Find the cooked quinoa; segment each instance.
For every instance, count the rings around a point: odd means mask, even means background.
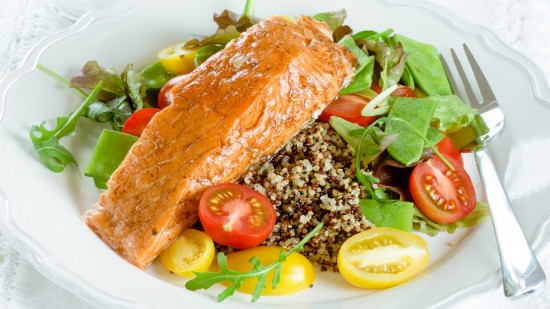
[[[355,181],[355,168],[353,151],[337,133],[326,124],[318,122],[312,122],[284,146],[267,162],[250,168],[240,182],[264,194],[270,199],[278,214],[277,222],[270,236],[262,245],[275,245],[286,248],[292,248],[314,228],[321,222],[325,223],[321,232],[307,243],[302,253],[314,263],[320,265],[322,270],[330,270],[337,271],[337,254],[343,242],[352,235],[370,228],[372,224],[362,216],[358,201],[365,193],[363,187]]]

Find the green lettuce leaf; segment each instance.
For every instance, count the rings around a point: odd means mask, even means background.
[[[381,66],[382,70],[380,73],[380,78],[379,82],[382,89],[384,90],[393,85],[399,82],[405,69],[408,54],[404,52],[403,46],[399,43],[391,45],[382,40],[367,39],[366,42],[366,46],[368,50],[373,52],[375,55],[376,62]]]
[[[334,129],[352,148],[357,157],[358,155],[365,166],[371,162],[384,152],[391,143],[397,138],[398,134],[387,134],[377,127],[372,128],[372,134],[370,134],[363,139],[361,149],[361,153],[357,154],[358,145],[362,135],[366,129],[356,124],[336,116],[330,118],[329,123]]]
[[[413,223],[414,203],[410,202],[396,200],[390,201],[379,201],[372,199],[361,199],[359,204],[362,211],[363,216],[372,223],[378,227],[389,227],[399,229],[404,231],[411,232],[413,228]]]
[[[477,113],[477,110],[466,104],[456,95],[449,95],[445,96],[431,96],[430,99],[439,102],[433,117],[437,128],[446,133],[453,133],[469,125],[474,120]]]
[[[326,23],[331,31],[335,31],[338,28],[342,26],[347,15],[347,11],[343,9],[339,9],[341,10],[328,12],[319,13],[311,17],[314,19],[318,21]]]
[[[399,137],[388,147],[389,154],[397,161],[407,166],[419,160],[426,146],[425,139],[438,103],[428,98],[413,98],[395,97],[393,104],[388,116],[389,119],[384,130],[388,134],[400,133]]]
[[[233,26],[237,31],[242,32],[246,31],[250,27],[255,24],[260,23],[261,19],[251,15],[245,14],[238,14],[233,12],[229,10],[225,10],[220,14],[215,14],[213,19],[220,29],[225,29]]]
[[[366,89],[370,89],[372,83],[374,68],[374,62],[375,60],[373,56],[368,56],[362,49],[358,47],[355,41],[351,36],[347,35],[342,39],[339,43],[347,47],[356,57],[358,61],[359,65],[356,70],[354,80],[347,86],[341,90],[340,94],[355,93]]]
[[[121,76],[124,83],[125,92],[130,99],[132,103],[132,109],[135,111],[140,109],[144,107],[144,99],[146,96],[146,90],[147,88],[144,82],[144,79],[141,73],[134,71],[132,64],[128,64]]]
[[[95,61],[87,61],[79,72],[70,79],[70,87],[76,88],[93,89],[100,81],[104,84],[100,92],[96,97],[100,100],[108,100],[125,95],[125,89],[124,84],[121,78],[113,68],[104,68]]]
[[[478,201],[474,210],[464,218],[452,224],[445,224],[437,223],[428,218],[415,207],[413,217],[413,229],[426,234],[430,236],[434,236],[441,232],[454,233],[457,228],[462,228],[471,227],[479,224],[489,217],[490,215],[488,204],[485,202]]]
[[[197,36],[189,40],[184,44],[184,48],[189,49],[195,49],[197,48],[215,44],[220,44],[224,46],[232,40],[238,38],[240,35],[240,33],[235,26],[231,25],[224,29],[218,29],[213,35],[205,37],[199,37]]]
[[[395,35],[391,38],[395,43],[400,42],[403,46],[405,52],[409,54],[406,64],[416,84],[428,95],[447,95],[452,94],[452,89],[448,80],[437,50],[433,45],[418,42],[401,35]]]

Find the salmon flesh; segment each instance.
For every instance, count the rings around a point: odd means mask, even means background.
[[[83,220],[107,245],[137,267],[145,269],[183,230],[196,223],[198,204],[201,194],[210,186],[221,183],[236,182],[250,165],[274,153],[298,132],[304,125],[318,116],[325,106],[336,98],[340,90],[352,80],[357,60],[352,53],[344,47],[333,42],[327,25],[302,16],[295,22],[279,17],[273,17],[253,26],[189,74],[171,90],[173,103],[155,116],[108,182],[108,190],[101,195],[95,207],[84,214]]]

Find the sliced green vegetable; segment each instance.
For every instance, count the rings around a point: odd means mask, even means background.
[[[276,271],[271,284],[274,289],[279,282],[282,264],[291,253],[302,251],[305,244],[322,229],[324,223],[321,223],[308,234],[293,248],[287,252],[281,251],[278,261],[270,265],[266,266],[261,265],[257,257],[252,258],[250,262],[253,266],[252,270],[245,272],[240,272],[232,270],[228,268],[225,254],[221,251],[218,255],[218,263],[220,267],[220,272],[194,272],[196,277],[189,281],[185,284],[186,288],[192,291],[200,289],[207,289],[217,283],[226,282],[231,282],[231,285],[218,295],[217,301],[220,302],[231,296],[244,281],[250,278],[258,278],[257,288],[253,291],[252,302],[256,301],[260,297],[260,293],[266,285],[266,275],[272,271]]]
[[[84,175],[93,178],[96,186],[101,189],[107,189],[106,183],[112,174],[118,167],[125,157],[132,146],[138,139],[138,137],[120,132],[111,130],[103,130],[94,149],[90,160],[85,170]]]
[[[413,226],[412,222],[414,210],[414,203],[403,201],[381,201],[381,202],[371,199],[361,199],[359,204],[362,211],[363,216],[378,227],[390,227],[409,232],[412,231]]]
[[[405,52],[409,54],[406,64],[416,84],[428,95],[448,95],[452,94],[452,89],[448,80],[437,50],[433,45],[421,43],[401,35],[396,34],[391,38],[395,43],[399,42],[403,45]]]
[[[395,160],[407,166],[419,160],[425,147],[425,138],[433,118],[433,115],[437,107],[438,103],[428,98],[412,98],[396,97],[388,116],[389,119],[384,130],[388,134],[400,133],[399,137],[388,147],[388,151]]]
[[[46,129],[45,122],[39,125],[32,125],[29,134],[34,147],[43,163],[51,170],[55,172],[62,172],[69,163],[77,165],[76,160],[70,151],[63,146],[59,144],[59,140],[66,136],[74,135],[76,126],[78,120],[87,109],[101,89],[103,84],[100,80],[99,82],[90,94],[79,107],[76,111],[65,117],[58,117],[56,127],[52,130]]]
[[[145,68],[139,73],[143,76],[143,82],[148,89],[153,89],[158,90],[162,88],[167,81],[174,77],[170,73],[165,70],[161,63],[158,60]]]
[[[451,224],[443,224],[432,221],[423,214],[415,207],[414,210],[414,215],[412,221],[414,230],[424,233],[430,236],[434,236],[441,232],[454,233],[457,228],[462,228],[471,227],[479,224],[490,216],[490,211],[486,202],[478,201],[474,210],[461,220]]]
[[[213,55],[220,51],[224,49],[225,45],[221,44],[213,44],[211,45],[205,46],[199,49],[195,55],[194,59],[194,63],[195,67],[197,67]]]

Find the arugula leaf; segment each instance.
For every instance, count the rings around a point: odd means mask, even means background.
[[[441,232],[454,233],[458,227],[459,228],[471,227],[479,224],[490,216],[487,202],[478,201],[474,210],[462,219],[451,224],[444,224],[435,222],[427,217],[415,207],[412,221],[414,230],[424,233],[430,236],[434,236]]]
[[[337,11],[326,12],[315,14],[312,18],[318,21],[326,23],[331,31],[335,31],[338,28],[342,26],[346,18],[347,14],[346,10],[345,9],[341,9]]]
[[[56,127],[52,130],[46,129],[45,122],[39,125],[32,125],[29,134],[34,147],[43,163],[51,170],[55,172],[62,172],[68,164],[72,163],[77,165],[75,158],[66,148],[59,144],[59,140],[66,136],[74,135],[77,122],[80,117],[94,100],[96,96],[102,88],[103,83],[101,80],[77,110],[66,117],[58,117]]]
[[[99,100],[108,100],[125,95],[125,89],[124,84],[121,78],[113,68],[104,68],[95,61],[87,61],[81,70],[70,79],[70,86],[76,88],[93,89],[101,80],[103,85],[100,92],[97,96]]]
[[[131,108],[128,101],[126,95],[113,99],[106,103],[97,101],[90,104],[87,111],[82,115],[93,121],[102,123],[105,122],[109,122],[113,130],[121,131],[124,123],[125,119],[131,115]]]
[[[320,223],[293,248],[286,252],[282,250],[277,261],[267,266],[262,265],[256,256],[249,261],[253,266],[252,270],[245,272],[239,272],[228,268],[226,255],[221,251],[217,257],[220,268],[220,272],[193,272],[197,276],[185,284],[186,288],[192,291],[200,289],[207,289],[217,283],[226,282],[231,282],[231,285],[218,295],[217,300],[219,303],[234,294],[237,289],[241,286],[244,281],[250,278],[258,278],[258,283],[252,295],[252,302],[255,302],[260,297],[261,291],[266,287],[266,277],[269,272],[276,271],[271,284],[274,289],[279,282],[282,265],[288,256],[295,252],[302,251],[305,244],[322,229],[324,224]]]
[[[131,109],[125,95],[122,95],[107,102],[97,101],[92,102],[82,114],[82,116],[87,118],[93,121],[102,123],[105,122],[110,122],[111,126],[114,130],[120,131],[124,122],[124,119],[131,114]],[[37,68],[39,69],[66,86],[71,87],[70,81],[67,80],[53,71],[38,63]],[[84,99],[88,98],[88,94],[79,88],[71,88]]]

